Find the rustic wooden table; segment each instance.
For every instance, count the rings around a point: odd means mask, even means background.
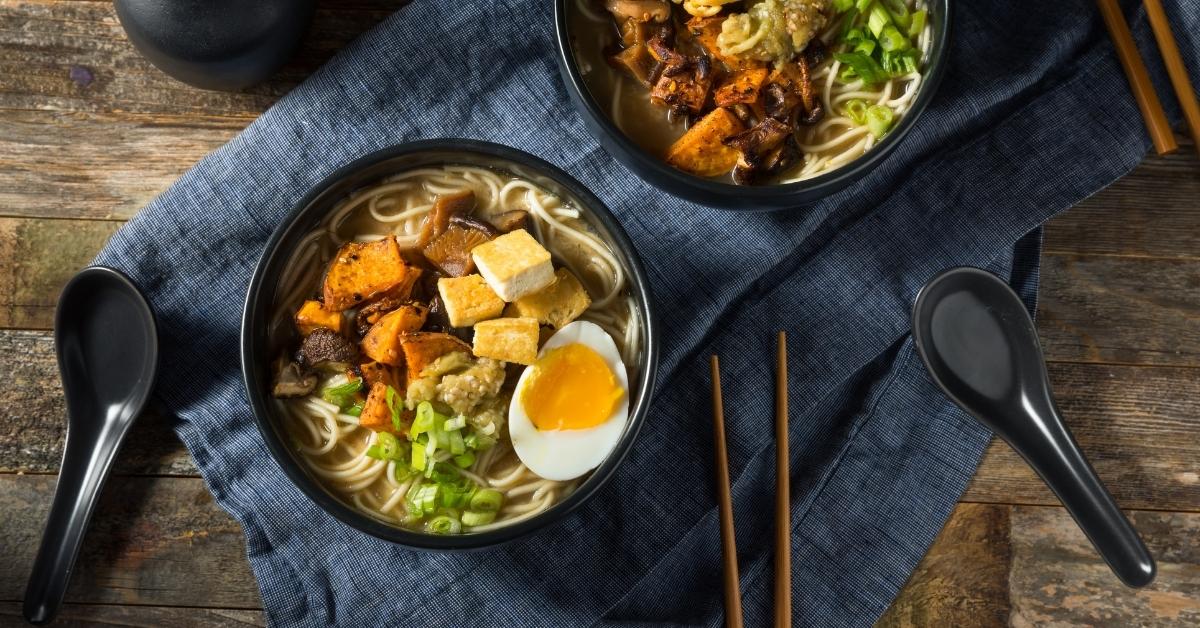
[[[1095,555],[1064,509],[1006,445],[994,443],[948,525],[881,623],[885,626],[940,625],[1195,625],[1200,622],[1200,339],[1200,162],[1188,144],[1176,156],[1149,158],[1132,174],[1047,225],[1039,322],[1062,407],[1083,448],[1160,561],[1158,582],[1142,592],[1123,588]],[[297,60],[270,83],[240,95],[196,90],[168,79],[135,53],[125,38],[109,2],[78,0],[0,1],[0,381],[7,381],[0,398],[0,625],[18,624],[22,593],[51,495],[63,439],[64,412],[50,332],[56,295],[67,278],[90,260],[116,228],[209,151],[221,145],[340,47],[402,4],[404,0],[342,0],[324,4]],[[183,447],[162,420],[152,418],[137,425],[96,515],[60,618],[62,623],[195,626],[263,623],[257,587],[247,564],[240,529],[212,500]]]

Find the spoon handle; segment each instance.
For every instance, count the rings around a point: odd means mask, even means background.
[[[1027,433],[1025,438],[1007,441],[1037,472],[1057,496],[1119,579],[1130,587],[1142,587],[1151,583],[1157,574],[1155,562],[1136,531],[1103,485],[1062,419],[1056,406],[1051,402],[1037,412],[1033,412],[1039,434]]]
[[[84,536],[108,471],[120,446],[127,423],[123,425],[115,421],[106,421],[97,433],[78,433],[74,436],[68,431],[60,473],[49,515],[25,593],[23,610],[26,620],[35,624],[43,624],[53,619],[62,602],[73,566],[80,550]]]

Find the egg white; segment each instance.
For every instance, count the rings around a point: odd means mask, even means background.
[[[590,428],[566,430],[538,430],[525,411],[521,400],[522,392],[533,371],[533,366],[526,367],[518,380],[509,409],[508,426],[511,442],[518,457],[532,472],[545,479],[563,481],[577,478],[598,466],[611,453],[628,423],[629,391],[627,371],[614,341],[599,325],[585,321],[575,321],[565,326],[549,338],[539,353],[539,359],[551,349],[577,343],[593,349],[604,361],[625,394],[605,422]]]

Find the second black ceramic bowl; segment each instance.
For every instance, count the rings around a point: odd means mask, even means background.
[[[335,171],[302,200],[271,236],[250,282],[242,321],[241,356],[244,381],[256,423],[272,457],[276,460],[293,483],[320,507],[344,523],[378,538],[416,548],[451,550],[489,546],[519,537],[559,520],[588,500],[607,482],[625,458],[647,416],[657,371],[658,339],[649,288],[637,251],[610,211],[574,178],[543,160],[513,148],[474,140],[448,139],[407,143],[369,154]],[[448,164],[469,165],[505,171],[541,186],[578,210],[615,254],[625,271],[631,296],[644,333],[630,385],[630,419],[614,450],[570,495],[538,516],[487,532],[445,536],[407,530],[378,521],[349,506],[326,489],[295,451],[271,399],[271,363],[286,348],[284,340],[268,337],[268,323],[281,289],[280,282],[298,246],[338,204],[355,190],[378,182],[389,175],[422,167]]]
[[[579,0],[555,0],[555,22],[559,69],[569,95],[589,128],[608,152],[647,182],[675,196],[704,205],[724,209],[754,211],[775,210],[801,207],[815,202],[840,190],[865,177],[903,140],[934,95],[943,74],[949,47],[952,18],[952,3],[948,0],[927,0],[933,32],[930,56],[921,87],[910,109],[881,141],[859,158],[830,172],[796,183],[741,186],[691,175],[669,166],[658,156],[646,152],[617,127],[589,91],[576,56],[574,40],[579,37],[596,37],[595,33],[572,32],[571,17]]]

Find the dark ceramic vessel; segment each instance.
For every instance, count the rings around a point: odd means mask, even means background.
[[[775,210],[801,207],[818,201],[866,177],[904,139],[933,97],[944,73],[948,54],[952,20],[951,0],[929,0],[927,4],[933,29],[933,42],[923,82],[911,108],[882,140],[862,156],[840,168],[807,180],[795,183],[749,186],[741,186],[691,175],[669,166],[659,157],[646,152],[617,127],[591,94],[584,80],[575,55],[570,23],[576,0],[555,0],[555,25],[558,50],[557,58],[561,75],[569,95],[587,126],[607,151],[632,171],[651,184],[666,192],[693,202],[722,209],[752,211]]]
[[[575,179],[551,164],[516,149],[475,140],[447,139],[407,143],[371,153],[335,171],[302,200],[269,239],[250,284],[242,320],[241,353],[244,382],[257,426],[271,454],[294,484],[320,507],[344,523],[378,538],[416,548],[454,550],[489,546],[523,536],[559,520],[582,505],[604,486],[629,452],[647,415],[656,377],[659,341],[647,278],[635,248],[610,211]],[[385,524],[353,509],[325,489],[294,451],[271,403],[271,362],[285,348],[268,337],[267,327],[281,277],[299,242],[314,230],[336,203],[357,189],[370,185],[389,175],[416,168],[444,164],[463,164],[503,170],[538,184],[579,209],[623,265],[644,333],[636,377],[631,382],[630,422],[613,451],[571,495],[538,516],[488,532],[451,536],[430,535]]]
[[[277,71],[292,55],[311,22],[316,0],[116,0],[115,7],[119,19],[134,46],[157,67],[174,78],[197,87],[218,90],[238,90],[261,82]]]

